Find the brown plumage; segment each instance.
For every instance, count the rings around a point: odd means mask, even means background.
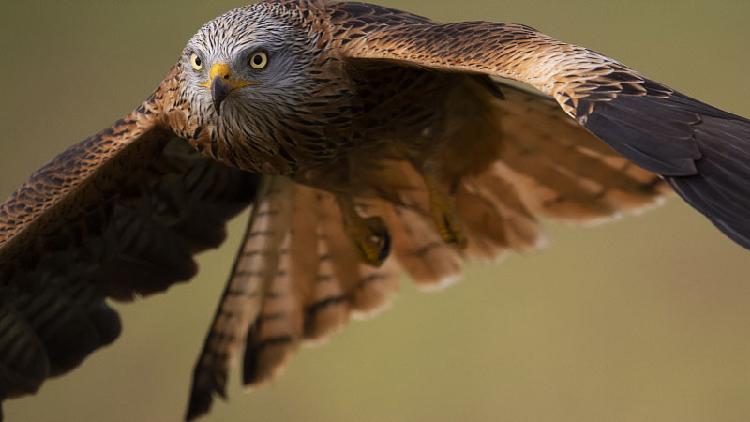
[[[750,204],[750,122],[680,94],[603,55],[547,37],[524,25],[477,22],[442,25],[412,14],[365,4],[300,1],[268,1],[231,11],[202,27],[157,90],[138,109],[102,132],[70,148],[36,173],[0,207],[0,399],[34,393],[44,380],[74,368],[92,351],[116,339],[120,321],[105,299],[127,300],[166,289],[173,283],[190,279],[196,270],[192,255],[222,243],[226,221],[253,203],[246,234],[195,369],[188,418],[207,412],[215,395],[223,395],[232,361],[242,359],[244,384],[257,385],[275,376],[299,345],[319,341],[339,331],[354,316],[367,316],[382,308],[398,288],[398,277],[404,271],[425,290],[441,287],[459,278],[464,260],[496,260],[508,251],[531,251],[543,243],[539,217],[578,222],[602,221],[652,205],[670,191],[668,184],[741,246],[750,247],[750,223],[745,212]],[[496,79],[506,78],[533,86],[544,96]]]

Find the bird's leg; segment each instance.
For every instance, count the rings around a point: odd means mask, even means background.
[[[422,167],[422,172],[427,190],[429,211],[431,217],[438,230],[439,234],[446,243],[455,245],[461,248],[466,247],[467,239],[464,234],[461,222],[456,209],[454,201],[449,193],[439,182],[438,169],[439,167],[436,160],[428,160]]]
[[[375,217],[363,218],[356,209],[353,200],[348,197],[343,197],[337,194],[337,200],[343,219],[345,229],[347,234],[354,244],[364,262],[370,265],[378,267],[383,264],[390,251],[391,239],[385,224],[381,218]]]

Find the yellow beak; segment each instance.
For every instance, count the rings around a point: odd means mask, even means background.
[[[240,88],[253,85],[253,83],[245,81],[233,79],[231,69],[228,64],[218,63],[212,66],[209,73],[209,80],[201,85],[211,89],[212,97],[216,111],[220,114],[220,108],[221,104],[229,95],[233,91]]]

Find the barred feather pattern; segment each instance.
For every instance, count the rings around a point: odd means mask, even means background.
[[[342,219],[334,196],[327,192],[297,184],[283,177],[266,177],[259,198],[252,211],[247,233],[195,370],[188,415],[192,418],[208,410],[214,395],[224,396],[228,372],[244,346],[243,383],[249,386],[258,385],[278,374],[292,353],[303,343],[313,344],[338,332],[351,317],[364,317],[380,309],[397,289],[398,273],[390,261],[378,269],[361,263],[342,225]]]
[[[253,387],[276,377],[301,344],[316,344],[339,332],[353,316],[370,316],[383,308],[398,288],[399,273],[407,273],[421,290],[436,291],[459,279],[465,260],[496,261],[508,251],[528,252],[543,246],[545,241],[537,219],[539,215],[570,222],[604,221],[654,205],[669,189],[660,177],[634,166],[605,145],[597,144],[586,132],[558,110],[552,100],[502,84],[503,99],[488,100],[485,116],[465,123],[475,127],[473,143],[490,145],[472,150],[464,148],[460,159],[450,147],[441,152],[454,164],[446,167],[442,179],[459,181],[451,191],[469,240],[465,250],[444,243],[428,213],[428,191],[423,175],[411,163],[401,160],[383,160],[377,168],[368,168],[368,180],[378,180],[377,195],[356,198],[357,210],[364,217],[383,217],[392,238],[392,255],[380,269],[362,264],[346,232],[334,193],[298,184],[282,176],[267,177],[267,189],[256,204],[245,241],[197,367],[188,415],[190,419],[207,411],[215,395],[224,396],[230,362],[239,358],[242,346],[243,384]],[[497,151],[490,164],[478,171],[473,164],[487,159],[471,155]],[[526,136],[514,136],[517,129]]]

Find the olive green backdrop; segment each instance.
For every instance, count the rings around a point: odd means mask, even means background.
[[[674,200],[647,215],[589,229],[547,224],[552,243],[546,250],[524,257],[512,256],[501,266],[470,266],[462,283],[440,294],[418,294],[407,281],[391,309],[373,321],[355,323],[323,347],[302,349],[278,382],[246,395],[233,378],[229,404],[218,402],[208,420],[213,421],[711,421],[747,421],[750,413],[750,257],[679,200]],[[240,3],[232,0],[109,1],[1,1],[0,12],[0,196],[6,197],[26,176],[66,146],[104,127],[144,99],[180,54],[185,41],[205,21]],[[750,1],[640,1],[534,0],[392,1],[382,3],[443,20],[521,21],[559,38],[604,52],[677,89],[735,113],[750,116],[750,57],[748,53]],[[177,421],[183,414],[191,370],[229,268],[243,222],[234,221],[230,239],[221,250],[202,255],[200,277],[161,296],[121,306],[125,332],[115,345],[91,356],[78,371],[44,385],[38,396],[5,403],[8,421]]]

